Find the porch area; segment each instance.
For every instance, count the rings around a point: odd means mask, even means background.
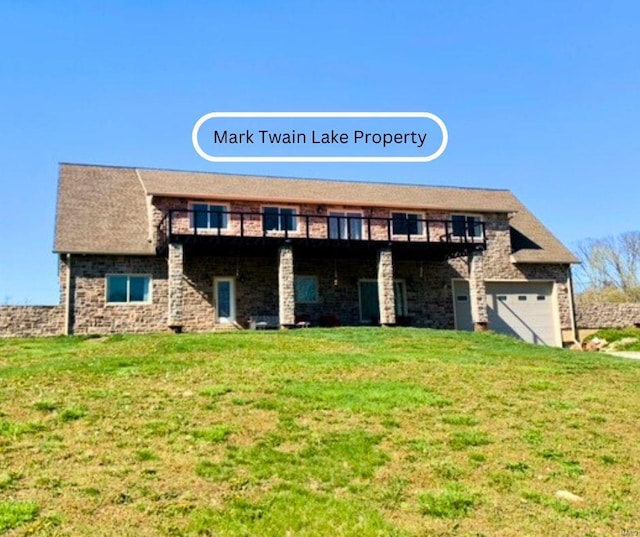
[[[351,250],[309,248],[302,244],[280,243],[265,245],[259,249],[223,244],[203,250],[202,246],[174,241],[167,246],[168,280],[168,326],[175,331],[213,330],[221,327],[254,328],[265,322],[269,328],[291,328],[303,326],[378,325],[383,326],[406,325],[439,328],[454,328],[454,317],[451,280],[460,276],[442,257],[440,252],[423,251],[420,257],[414,252],[388,243],[376,249]],[[468,253],[473,301],[476,305],[474,321],[480,326],[486,319],[486,302],[482,277],[482,251]]]

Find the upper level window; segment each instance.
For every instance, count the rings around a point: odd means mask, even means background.
[[[421,220],[421,215],[416,213],[394,212],[392,214],[392,227],[394,235],[423,235],[423,223]]]
[[[151,277],[147,275],[107,275],[106,280],[106,297],[107,303],[151,303]]]
[[[329,214],[329,239],[343,239],[362,240],[362,224],[363,218],[361,213],[354,212],[330,211]]]
[[[200,203],[196,203],[191,206],[193,212],[191,226],[200,229],[226,229],[228,226],[228,210],[226,206],[222,205],[215,205]]]
[[[452,234],[456,237],[479,238],[483,236],[483,229],[481,217],[476,215],[452,215]]]
[[[263,226],[266,231],[295,231],[297,228],[297,220],[295,216],[295,209],[283,207],[263,207]]]

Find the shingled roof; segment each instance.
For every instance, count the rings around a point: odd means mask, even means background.
[[[313,203],[415,209],[427,209],[475,212],[500,212],[512,214],[514,261],[525,263],[575,263],[576,259],[524,206],[511,192],[504,190],[407,185],[266,177],[73,164],[60,164],[60,174],[54,251],[68,253],[140,254],[151,255],[156,251],[150,235],[148,196],[178,197],[182,198],[271,201],[298,203]]]
[[[390,207],[410,209],[435,209],[480,212],[513,212],[520,206],[508,190],[496,190],[442,187],[428,187],[415,185],[327,180],[281,178],[211,173],[182,172],[163,170],[139,169],[139,174],[148,194],[159,196],[239,200],[286,201],[292,203],[300,203]]]

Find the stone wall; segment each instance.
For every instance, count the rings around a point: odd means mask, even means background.
[[[242,326],[247,327],[251,316],[278,315],[278,269],[277,258],[274,252],[273,257],[247,257],[185,256],[184,266],[183,307],[183,331],[210,331],[216,327],[216,310],[214,296],[214,277],[228,277],[232,278],[236,296],[236,320]]]
[[[79,335],[167,331],[168,327],[169,300],[167,258],[151,256],[75,256],[71,257],[71,300],[72,316],[71,333]],[[230,277],[234,279],[238,324],[247,327],[252,316],[277,315],[279,303],[278,282],[278,259],[274,252],[274,257],[240,258],[205,256],[199,257],[185,256],[182,289],[182,327],[186,332],[209,331],[215,328],[215,306],[213,294],[214,277]],[[316,326],[324,318],[334,319],[343,325],[362,325],[359,306],[359,280],[376,280],[378,268],[375,252],[364,259],[317,259],[297,255],[293,250],[294,274],[316,276],[319,283],[318,303],[308,304],[295,303],[295,316],[308,319]],[[407,315],[413,325],[437,328],[454,328],[451,288],[451,278],[461,276],[444,262],[393,261],[393,277],[405,283],[408,309]],[[16,336],[57,335],[64,332],[64,294],[61,307],[0,307],[0,336]],[[106,304],[106,275],[117,274],[152,274],[152,304]],[[61,285],[66,286],[67,263],[61,263]]]
[[[71,307],[73,311],[70,333],[83,335],[94,334],[123,333],[139,333],[163,331],[168,329],[168,292],[167,259],[151,256],[125,256],[73,255],[71,259],[72,282],[71,287]],[[106,300],[106,277],[111,274],[150,275],[152,279],[151,292],[151,304],[108,304]]]
[[[62,335],[64,330],[64,308],[60,306],[0,306],[0,337],[21,337],[44,336],[55,336]]]
[[[576,303],[576,322],[579,329],[624,328],[636,326],[640,326],[640,303],[582,303],[578,300]]]

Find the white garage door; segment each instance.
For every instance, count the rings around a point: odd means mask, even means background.
[[[518,337],[528,342],[550,345],[560,345],[553,298],[553,282],[487,282],[486,285],[489,328],[495,332]],[[453,284],[456,321],[456,328],[464,330],[473,330],[470,304],[468,282],[457,280]]]

